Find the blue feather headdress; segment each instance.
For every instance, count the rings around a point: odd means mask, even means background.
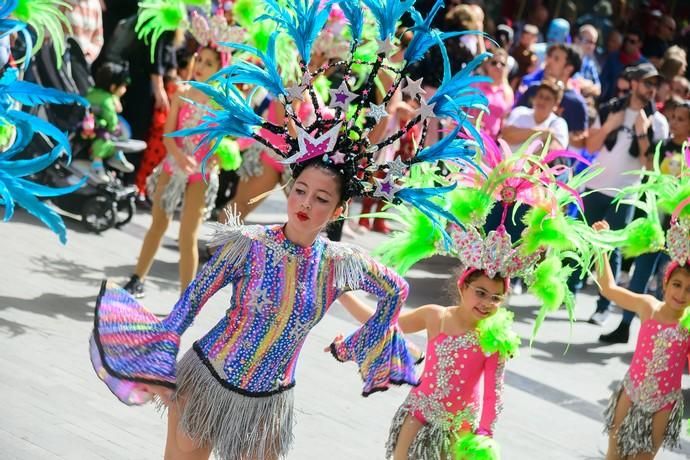
[[[45,103],[56,104],[80,104],[88,107],[88,102],[80,96],[37,85],[33,83],[19,80],[19,72],[15,69],[7,68],[0,78],[0,123],[6,127],[14,127],[13,142],[5,151],[0,152],[0,206],[5,207],[3,221],[8,221],[14,214],[15,205],[19,205],[38,218],[57,234],[62,244],[66,243],[66,229],[61,217],[51,208],[36,197],[52,197],[71,193],[84,185],[86,178],[74,185],[63,188],[53,188],[35,183],[25,178],[46,168],[64,154],[69,162],[71,150],[66,134],[48,122],[29,113],[17,109],[21,106],[34,107]],[[51,139],[54,146],[51,151],[35,158],[18,160],[13,158],[24,151],[37,133]]]
[[[281,155],[296,175],[307,163],[320,162],[340,173],[344,179],[344,197],[365,195],[384,199],[391,203],[411,205],[431,218],[438,216],[455,221],[453,215],[445,211],[434,198],[453,189],[454,185],[439,175],[436,183],[417,188],[407,180],[412,164],[425,163],[434,166],[440,161],[453,161],[471,166],[481,144],[481,138],[470,121],[469,110],[487,111],[486,96],[470,85],[488,79],[471,73],[488,55],[481,55],[456,75],[450,75],[450,66],[443,41],[462,32],[441,32],[431,27],[433,18],[443,6],[442,0],[438,0],[427,19],[412,7],[413,0],[333,0],[322,2],[311,0],[265,0],[265,13],[258,19],[272,21],[278,26],[264,52],[243,44],[222,43],[253,56],[253,63],[238,59],[211,78],[211,84],[195,84],[210,100],[206,115],[198,128],[183,130],[172,135],[179,136],[203,133],[206,141],[212,148],[224,135],[251,137]],[[337,4],[349,25],[350,54],[343,59],[314,68],[309,66],[314,43],[323,31],[330,9]],[[431,47],[441,47],[445,73],[441,87],[433,97],[425,99],[421,80],[410,79],[411,68]],[[282,125],[270,123],[254,113],[250,101],[236,87],[264,88],[285,107],[286,121]],[[286,34],[295,46],[301,75],[290,84],[284,84],[275,54],[276,37],[281,33]],[[393,113],[389,103],[400,90],[417,109],[410,120],[396,132],[378,139],[375,134]],[[375,159],[379,151],[418,127],[420,139],[415,154],[409,161],[397,160],[380,164]],[[375,20],[378,32],[376,57],[358,60],[356,52],[363,43],[362,36],[364,13],[367,8]],[[415,33],[399,65],[390,56],[401,54],[394,35],[401,17],[409,11],[415,23],[411,30]],[[429,121],[433,118],[447,118],[455,128],[435,146],[425,146]],[[341,74],[344,78],[337,88],[331,88],[329,102],[325,104],[318,98],[314,83],[319,75]],[[294,106],[301,100],[313,104],[315,119],[311,123],[300,118]],[[279,149],[261,135],[261,130],[268,130],[286,141]],[[354,83],[355,66],[367,68],[365,78],[360,78],[358,88]],[[394,77],[387,88],[376,83],[383,71]],[[478,141],[458,136],[461,130]]]

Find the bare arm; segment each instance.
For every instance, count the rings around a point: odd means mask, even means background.
[[[543,130],[541,130],[530,128],[521,128],[510,125],[504,126],[501,132],[501,137],[509,144],[520,144],[536,133],[543,133]]]
[[[608,258],[604,258],[603,263],[597,263],[596,269],[599,288],[602,295],[622,308],[637,313],[643,319],[650,317],[654,307],[659,302],[652,296],[635,293],[616,284]],[[608,230],[608,223],[601,221],[591,225],[596,231]]]
[[[425,330],[427,326],[427,316],[431,306],[423,306],[418,308],[404,311],[398,317],[398,324],[403,333],[411,333]],[[374,309],[361,300],[351,292],[347,292],[339,297],[338,300],[353,317],[359,322],[363,324],[373,315]]]
[[[599,128],[590,128],[588,136],[585,143],[586,147],[589,152],[598,152],[604,144],[607,136],[622,125],[625,113],[624,111],[618,111],[620,112],[610,113],[603,125]]]

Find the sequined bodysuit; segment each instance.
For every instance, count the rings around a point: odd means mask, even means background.
[[[194,343],[194,350],[215,378],[230,390],[250,396],[271,396],[294,386],[295,367],[304,341],[311,328],[318,323],[334,300],[345,291],[361,289],[378,297],[377,311],[362,327],[332,349],[335,356],[342,361],[353,360],[359,364],[366,394],[386,388],[391,383],[416,383],[413,357],[408,353],[402,334],[393,326],[407,294],[407,283],[396,274],[367,256],[358,249],[318,237],[311,247],[301,247],[287,240],[281,226],[239,226],[227,231],[214,241],[221,247],[185,291],[167,318],[160,322],[120,289],[107,290],[99,299],[94,337],[107,372],[121,380],[152,382],[174,386],[176,358],[180,336],[190,325],[208,299],[224,286],[233,284],[233,292],[226,315],[201,339]],[[127,394],[117,396],[125,402]]]
[[[497,352],[488,356],[480,349],[477,333],[473,330],[458,336],[451,336],[441,333],[428,342],[426,356],[426,361],[420,384],[412,390],[404,404],[410,413],[421,422],[439,425],[450,431],[479,429],[492,434],[496,418],[501,409],[501,396],[503,384],[504,361],[500,360]],[[482,374],[484,382],[483,399],[479,397],[479,384]]]
[[[642,323],[630,368],[623,381],[623,388],[634,404],[651,413],[661,410],[670,410],[677,401],[682,401],[681,382],[686,357],[690,351],[690,332],[679,324],[663,324],[654,319],[648,319]]]
[[[208,145],[204,145],[197,149],[203,139],[203,134],[199,134],[188,136],[175,138],[176,145],[180,148],[185,155],[194,156],[197,163],[197,171],[193,173],[188,177],[188,181],[191,183],[203,180],[203,177],[200,171],[202,161],[209,151]],[[192,128],[198,126],[204,113],[203,109],[188,102],[183,102],[179,108],[176,126],[177,130]],[[173,175],[178,169],[177,165],[171,154],[168,154],[163,163],[163,167],[166,173]]]

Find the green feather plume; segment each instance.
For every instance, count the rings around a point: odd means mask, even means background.
[[[504,359],[511,358],[517,356],[519,347],[521,343],[520,337],[512,329],[514,314],[505,308],[499,308],[495,314],[488,318],[482,320],[478,323],[477,328],[479,335],[479,341],[481,349],[486,353],[498,353]]]
[[[470,432],[460,434],[454,446],[455,456],[455,460],[500,460],[500,449],[498,443],[491,437],[482,435],[478,435]]]
[[[521,237],[521,249],[524,254],[529,254],[534,252],[541,247],[549,247],[561,251],[569,250],[573,248],[572,238],[569,238],[572,234],[571,230],[565,216],[559,211],[552,217],[548,211],[542,208],[536,207],[530,209],[523,218],[526,228]]]
[[[493,198],[483,190],[463,187],[464,188],[458,188],[445,195],[444,199],[448,201],[449,205],[449,211],[464,225],[483,225],[494,204]]]
[[[63,10],[72,9],[69,4],[60,0],[18,0],[17,5],[12,14],[21,21],[27,23],[32,27],[36,34],[36,39],[32,50],[32,54],[40,49],[46,36],[46,31],[51,40],[57,58],[58,68],[62,63],[62,59],[65,52],[65,33],[71,36],[72,32],[70,23]]]
[[[561,305],[565,305],[570,321],[575,322],[574,312],[575,302],[573,294],[567,289],[567,282],[574,268],[569,267],[564,267],[559,256],[552,253],[537,266],[528,282],[528,291],[534,295],[541,301],[542,305],[537,315],[535,322],[531,339],[533,340],[542,324],[547,314],[557,311]]]
[[[220,167],[224,170],[229,171],[238,169],[240,167],[242,160],[239,146],[236,141],[227,137],[221,140],[219,145],[215,152],[218,157]]]
[[[690,309],[686,308],[683,315],[679,321],[680,325],[686,329],[690,332]]]
[[[139,11],[135,27],[135,31],[140,39],[144,40],[150,47],[150,58],[152,62],[154,58],[156,45],[162,34],[167,31],[173,31],[183,26],[187,21],[187,10],[185,1],[181,0],[142,0],[139,4]]]
[[[621,246],[622,253],[625,257],[632,258],[648,252],[655,252],[663,249],[665,239],[663,230],[657,219],[639,218],[631,222],[622,232],[626,239]]]
[[[423,259],[433,256],[437,251],[437,245],[442,239],[442,232],[422,213],[416,209],[401,207],[402,219],[407,228],[403,231],[394,233],[391,239],[381,245],[374,251],[374,255],[380,259],[382,263],[393,268],[400,274],[405,274],[414,264]]]
[[[13,125],[4,121],[5,120],[0,120],[0,152],[5,151],[11,145],[13,137],[15,133],[15,129]]]

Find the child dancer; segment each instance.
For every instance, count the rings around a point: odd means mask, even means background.
[[[403,313],[398,317],[398,325],[403,332],[408,333],[426,330],[428,341],[424,368],[420,385],[414,388],[394,416],[387,445],[386,457],[401,460],[425,458],[452,459],[452,446],[463,434],[472,433],[491,437],[501,406],[505,362],[517,352],[520,340],[511,329],[512,313],[500,307],[507,294],[508,279],[498,275],[491,278],[482,270],[467,268],[457,280],[458,304],[453,306],[426,305]],[[366,321],[374,311],[349,293],[340,298],[341,303],[360,321]],[[480,398],[480,380],[484,381]]]
[[[198,251],[197,246],[198,232],[206,212],[214,202],[217,189],[217,175],[214,167],[209,166],[205,177],[201,172],[201,161],[208,152],[208,147],[197,148],[203,136],[197,135],[182,139],[164,138],[164,143],[168,151],[167,157],[158,169],[151,177],[155,182],[154,191],[151,195],[153,200],[151,225],[145,236],[134,273],[123,288],[138,298],[144,297],[144,280],[153,264],[153,260],[172,217],[179,203],[184,201],[180,217],[179,247],[180,253],[179,272],[180,290],[184,291],[196,274],[198,263]],[[203,109],[195,104],[205,104],[209,98],[196,89],[186,85],[180,85],[173,99],[165,128],[166,135],[180,129],[196,127],[203,114]],[[221,68],[221,54],[215,47],[205,46],[200,48],[196,55],[193,74],[194,81],[204,82]]]
[[[690,334],[687,321],[681,322],[690,303],[690,264],[671,263],[667,269],[664,278],[664,297],[662,302],[650,295],[638,294],[616,285],[609,262],[605,258],[599,269],[598,281],[602,295],[626,310],[639,314],[641,326],[636,347],[630,367],[619,387],[614,391],[605,414],[607,429],[609,433],[609,444],[606,460],[627,458],[638,459],[653,459],[660,447],[677,448],[683,412],[683,397],[681,391],[681,379],[687,356],[690,351]],[[608,230],[608,224],[602,220],[592,226],[597,231]]]
[[[361,329],[332,346],[339,360],[357,362],[364,382],[363,396],[386,388],[391,384],[416,384],[412,359],[394,323],[408,291],[403,279],[355,247],[330,242],[319,235],[327,223],[341,215],[345,201],[353,196],[378,196],[397,202],[408,201],[433,219],[445,211],[428,197],[444,195],[452,188],[438,176],[437,187],[413,187],[408,183],[410,165],[399,161],[383,165],[373,164],[373,153],[394,141],[394,136],[374,143],[366,135],[386,110],[365,105],[363,96],[373,91],[374,78],[390,53],[392,30],[406,8],[394,8],[394,0],[389,1],[388,14],[380,18],[376,60],[364,65],[370,76],[358,94],[345,81],[331,92],[327,108],[314,96],[314,78],[329,69],[322,67],[312,73],[308,66],[313,40],[321,28],[314,15],[324,19],[332,5],[297,2],[271,5],[270,15],[295,43],[300,67],[299,85],[286,90],[274,61],[277,32],[269,40],[265,52],[237,44],[237,48],[260,57],[261,67],[240,58],[214,76],[215,85],[192,82],[192,86],[211,98],[199,125],[176,132],[176,136],[202,135],[200,144],[213,146],[225,136],[250,137],[277,151],[296,179],[288,197],[287,221],[284,225],[240,226],[232,219],[212,243],[219,248],[164,320],[158,319],[121,289],[104,289],[97,302],[91,357],[95,370],[120,400],[128,404],[145,402],[149,392],[170,396],[166,458],[207,459],[213,450],[219,460],[274,460],[286,457],[292,438],[293,394],[295,368],[303,342],[336,298],[350,290],[365,290],[379,298],[376,312]],[[420,105],[420,113],[409,124],[416,124],[431,116],[450,117],[460,124],[465,118],[464,107],[480,105],[484,99],[469,86],[475,78],[455,75],[463,82],[436,93],[440,102],[422,100],[420,92],[410,88]],[[230,283],[233,287],[229,310],[212,329],[176,363],[180,338],[211,295]],[[286,107],[286,123],[275,125],[259,117],[237,87],[259,83]],[[344,11],[354,34],[351,57],[333,65],[349,75],[358,45],[362,5],[352,0]],[[317,115],[310,125],[291,109],[292,99],[310,97]],[[421,41],[409,61],[421,59],[433,33],[419,29],[417,35]],[[286,149],[282,151],[259,134],[262,127],[284,138]],[[433,172],[437,162],[435,156],[414,157]],[[395,87],[399,86],[407,73],[396,71]],[[332,119],[319,116],[323,109],[334,112]],[[139,15],[146,22],[149,13]],[[466,141],[451,139],[462,146]]]

